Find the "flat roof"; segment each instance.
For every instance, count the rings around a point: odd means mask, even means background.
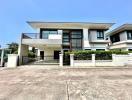
[[[127,30],[132,30],[132,24],[124,24],[120,26],[111,31],[105,34],[108,36],[110,36],[121,32]]]
[[[44,28],[53,28],[64,29],[62,28],[67,29],[80,29],[84,28],[95,29],[108,29],[115,23],[99,23],[85,22],[48,22],[34,21],[27,21],[27,22],[33,29]]]

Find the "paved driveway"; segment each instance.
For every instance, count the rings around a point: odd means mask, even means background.
[[[45,69],[41,67],[36,67],[38,68],[32,67],[28,67],[30,68],[24,67],[20,67],[22,68],[10,69],[6,69],[0,70],[0,100],[132,100],[132,68],[126,69],[85,69],[87,68],[71,69],[67,68],[61,69],[55,68],[49,69]]]

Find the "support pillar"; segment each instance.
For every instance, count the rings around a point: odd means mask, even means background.
[[[63,54],[59,54],[59,66],[62,67],[63,65]]]
[[[19,47],[18,51],[19,59],[19,64],[20,66],[23,62],[23,57],[28,57],[28,52],[29,46],[28,45],[20,44]]]
[[[85,49],[90,48],[89,37],[88,29],[87,28],[83,28],[83,38],[84,36],[83,43],[83,49]]]
[[[93,66],[96,66],[95,58],[95,54],[92,54],[92,60]]]
[[[2,49],[1,58],[1,66],[3,66],[4,56],[4,49]]]
[[[74,54],[70,54],[70,66],[73,67],[74,65]]]

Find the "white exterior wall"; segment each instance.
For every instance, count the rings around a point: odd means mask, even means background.
[[[117,55],[113,54],[112,56],[112,60],[95,60],[95,64],[94,66],[92,60],[94,59],[90,60],[74,60],[74,65],[73,63],[74,67],[79,67],[77,66],[82,67],[80,66],[85,67],[93,67],[91,66],[98,67],[98,66],[105,67],[116,67],[123,66],[121,67],[125,66],[129,66],[129,68],[132,64],[132,54],[126,55]]]
[[[126,32],[122,32],[121,34],[120,32],[120,41],[126,41],[127,39],[127,33]]]
[[[92,41],[97,41],[97,31],[95,30],[90,30],[89,34],[90,36],[89,40]]]
[[[28,45],[20,44],[18,49],[19,61],[20,66],[22,63],[22,56],[23,56],[27,57],[28,55],[29,46]]]
[[[57,35],[55,34],[49,34],[48,40],[49,39],[58,39],[62,40],[62,35],[58,34]]]
[[[18,55],[16,54],[8,54],[8,58],[7,67],[12,68],[18,67],[17,66],[18,58]]]
[[[44,48],[43,50],[41,49],[40,51],[44,51],[44,60],[54,60],[54,51],[60,51],[61,53],[61,48],[56,48],[52,47],[54,48]]]
[[[97,30],[90,30],[89,35],[89,40],[91,43],[91,49],[94,50],[99,49],[103,49],[107,50],[107,43],[105,39],[105,37],[105,35],[103,40],[101,40],[97,39]],[[108,39],[108,41],[109,41],[109,40]]]
[[[132,49],[132,42],[131,44],[127,44],[127,49]]]
[[[89,38],[88,29],[87,28],[83,28],[83,49],[89,49],[90,47],[89,39],[88,36]]]
[[[91,44],[91,49],[94,50],[99,49],[103,49],[107,50],[107,44],[102,44],[104,43],[100,44],[102,43],[93,43],[95,44]]]

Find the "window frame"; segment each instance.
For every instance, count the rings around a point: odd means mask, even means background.
[[[58,30],[56,29],[40,29],[40,38],[42,39],[48,39],[49,35],[50,34],[58,34]],[[46,31],[49,32],[48,34],[42,32],[45,32],[43,31],[47,32]],[[42,34],[45,34],[48,36],[45,38],[45,35]],[[56,31],[56,33],[51,33],[54,31]]]
[[[72,31],[71,34],[71,49],[82,49],[82,41],[83,35],[81,30],[74,30],[76,31]],[[76,41],[75,43],[72,42],[73,40]],[[79,45],[78,42],[78,41],[80,41]],[[76,32],[77,32],[77,33],[76,34]],[[79,33],[79,34],[78,35],[78,33]],[[74,36],[75,36],[75,37],[74,38]],[[74,44],[74,47],[73,45]]]
[[[100,40],[104,40],[104,30],[97,30],[97,39]]]
[[[132,31],[127,31],[127,40],[132,40]],[[130,36],[130,37],[129,38],[129,36]]]

